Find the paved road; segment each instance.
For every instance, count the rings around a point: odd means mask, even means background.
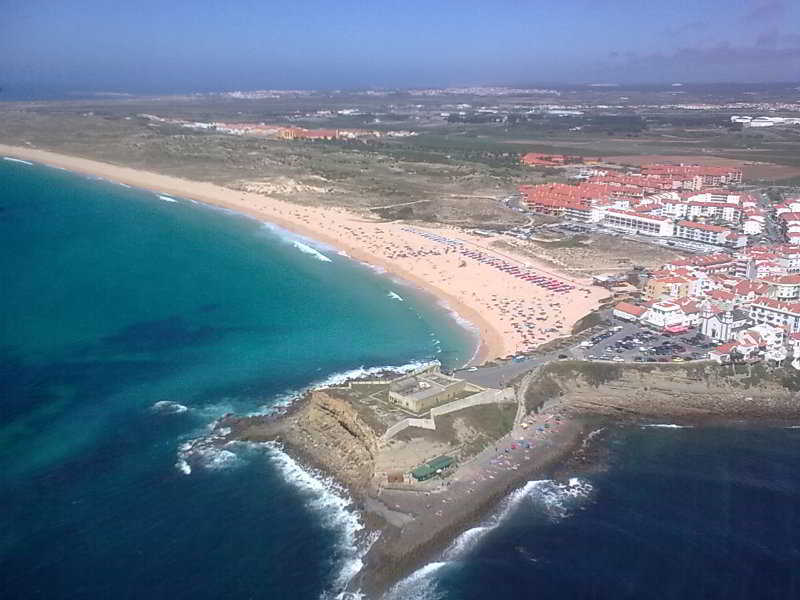
[[[455,376],[484,387],[503,388],[511,381],[543,363],[555,360],[565,355],[572,359],[585,360],[607,360],[619,356],[626,362],[633,362],[636,357],[672,358],[672,353],[660,355],[640,352],[639,347],[656,347],[667,341],[684,346],[686,351],[679,354],[687,358],[689,353],[697,352],[705,355],[709,350],[689,343],[683,338],[695,336],[696,330],[680,336],[665,336],[657,333],[647,341],[638,337],[642,332],[648,331],[636,323],[617,321],[615,326],[621,326],[620,330],[590,348],[581,348],[578,343],[569,348],[535,355],[520,361],[506,361],[498,363],[494,366],[480,367],[474,370],[462,369],[454,372]],[[628,335],[641,340],[634,349],[617,352],[615,344]]]

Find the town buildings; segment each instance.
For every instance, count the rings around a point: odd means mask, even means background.
[[[688,242],[733,248],[746,247],[749,236],[761,234],[765,225],[765,215],[752,196],[721,189],[719,185],[735,185],[741,182],[741,172],[735,169],[689,165],[644,165],[638,174],[595,169],[593,177],[574,185],[555,183],[519,186],[528,207],[534,212],[599,225],[629,234],[676,239]],[[562,163],[571,157],[529,153],[522,158],[527,164]],[[788,228],[800,246],[800,217]]]

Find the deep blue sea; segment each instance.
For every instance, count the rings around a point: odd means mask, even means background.
[[[290,400],[300,390],[349,372],[435,359],[452,366],[466,362],[474,348],[474,337],[428,298],[326,248],[227,212],[50,168],[0,160],[0,382],[0,597],[4,599],[295,599],[334,597],[357,567],[364,545],[357,516],[343,491],[303,470],[278,448],[241,446],[214,453],[186,454],[182,450],[224,412],[260,412]],[[461,536],[442,558],[406,579],[390,594],[396,598],[741,599],[800,598],[800,429],[684,429],[655,427],[614,431],[607,468],[570,482],[532,481],[512,495],[485,523]]]
[[[334,252],[235,214],[42,166],[0,160],[0,316],[0,595],[1,599],[316,598],[335,591],[358,564],[357,517],[347,506],[347,499],[306,474],[281,451],[248,448],[182,457],[180,450],[187,442],[205,434],[210,423],[227,412],[252,413],[283,402],[309,386],[349,372],[437,359],[450,367],[465,363],[475,349],[475,337],[426,297]]]

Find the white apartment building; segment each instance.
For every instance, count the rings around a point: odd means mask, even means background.
[[[789,303],[765,297],[755,299],[750,307],[749,313],[751,320],[757,323],[764,323],[778,327],[787,327],[789,332],[794,333],[800,331],[800,302]]]
[[[645,235],[661,237],[671,237],[674,233],[674,229],[672,221],[666,217],[650,214],[644,214],[613,208],[605,209],[601,222],[605,226],[623,231],[627,233],[635,233]]]

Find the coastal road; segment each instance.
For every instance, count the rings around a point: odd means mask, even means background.
[[[537,366],[556,359],[559,354],[566,354],[570,357],[574,356],[570,349],[533,356],[517,362],[513,361],[505,361],[493,366],[480,367],[473,371],[468,369],[455,371],[454,376],[467,380],[471,383],[485,387],[500,389],[506,386],[511,381]]]

